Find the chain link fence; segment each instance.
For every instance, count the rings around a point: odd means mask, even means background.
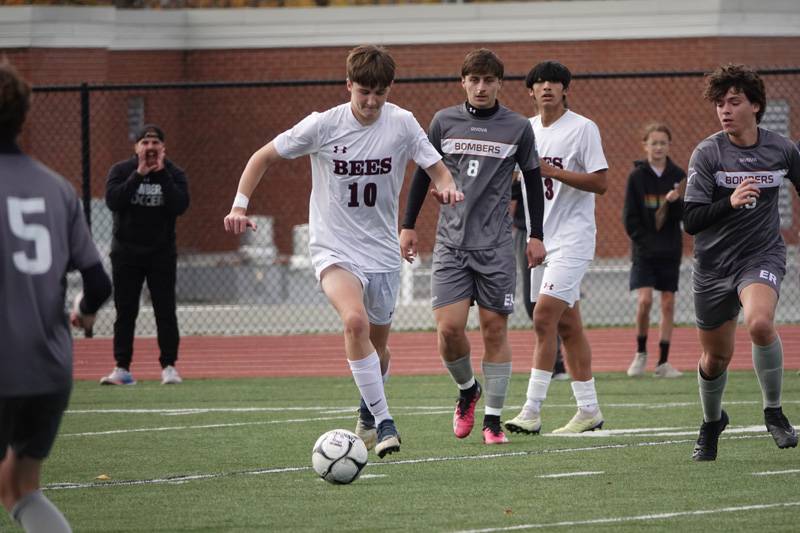
[[[55,86],[34,88],[34,101],[21,142],[24,149],[69,179],[81,193],[94,236],[110,273],[111,214],[104,204],[105,178],[112,164],[133,155],[133,133],[144,122],[155,122],[165,130],[167,156],[188,172],[192,206],[178,221],[178,314],[183,335],[289,334],[339,331],[339,320],[316,285],[308,254],[308,200],[311,184],[309,158],[279,163],[265,176],[251,201],[249,213],[257,216],[259,230],[240,239],[223,232],[222,220],[229,210],[242,169],[253,152],[312,111],[321,111],[348,100],[343,80],[265,82]],[[575,75],[569,94],[569,108],[594,120],[600,129],[609,166],[609,192],[596,198],[597,256],[583,282],[582,313],[589,326],[620,326],[634,323],[636,299],[628,290],[630,245],[621,221],[626,181],[634,160],[643,158],[641,130],[649,121],[663,121],[673,130],[672,159],[685,169],[694,145],[719,129],[712,104],[702,101],[702,72],[657,72],[649,73]],[[404,265],[401,290],[393,326],[397,330],[434,328],[429,299],[430,260],[438,207],[428,201],[419,217],[420,259],[412,266]],[[455,77],[397,79],[389,100],[413,112],[424,128],[437,110],[464,100],[463,88]],[[800,136],[800,68],[763,71],[768,93],[768,110],[761,124],[796,139]],[[777,316],[779,322],[800,322],[800,291],[797,258],[799,200],[788,180],[782,190],[782,225],[789,250],[788,265]],[[690,289],[691,239],[686,235],[675,322],[693,323],[693,307]],[[521,75],[506,77],[500,97],[503,104],[529,117],[534,111]],[[155,325],[146,287],[136,334],[155,335]],[[99,315],[96,335],[113,334],[114,306],[108,302]],[[530,327],[518,289],[517,311],[510,319],[511,328]],[[79,276],[71,273],[67,285],[69,299],[80,287]],[[652,320],[658,321],[658,305],[654,305]],[[408,181],[400,198],[403,211]],[[470,326],[477,327],[477,316],[471,316]]]

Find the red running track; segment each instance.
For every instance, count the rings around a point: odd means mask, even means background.
[[[343,338],[337,334],[320,335],[227,337],[185,337],[181,339],[180,357],[177,366],[185,378],[225,378],[299,376],[344,376],[350,373],[343,352]],[[390,338],[393,375],[443,374],[445,370],[438,356],[435,332],[396,332]],[[635,331],[629,328],[589,329],[587,333],[593,353],[593,368],[595,372],[624,371],[631,361],[635,348]],[[96,380],[110,372],[114,365],[111,338],[75,339],[75,378],[81,380]],[[681,371],[694,371],[700,351],[696,330],[692,328],[676,328],[673,333],[670,362]],[[138,379],[161,379],[156,338],[136,338],[132,371]],[[514,372],[529,372],[533,347],[533,331],[515,330],[509,333],[514,358],[513,367]],[[800,369],[800,326],[780,326],[778,329],[783,343],[785,368]],[[736,349],[731,369],[752,369],[749,338],[742,327],[737,330]],[[475,368],[479,368],[482,346],[478,332],[469,332]],[[647,370],[651,372],[657,358],[658,330],[651,330],[649,338],[650,357]]]

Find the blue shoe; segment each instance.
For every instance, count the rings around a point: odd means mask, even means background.
[[[134,385],[136,382],[131,373],[127,370],[120,367],[116,367],[108,376],[101,377],[100,384],[105,385]]]
[[[377,443],[375,447],[375,451],[380,459],[387,455],[395,452],[399,452],[401,441],[393,420],[391,419],[386,419],[379,424],[377,430]]]

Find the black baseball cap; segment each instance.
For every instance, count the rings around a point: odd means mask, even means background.
[[[154,124],[146,124],[138,131],[135,142],[138,142],[143,139],[147,137],[154,137],[159,139],[160,141],[164,142],[165,138],[163,131],[160,127]]]

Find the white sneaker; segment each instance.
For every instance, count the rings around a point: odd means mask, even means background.
[[[136,382],[131,373],[127,370],[120,367],[115,367],[111,373],[107,376],[102,377],[100,380],[100,384],[105,385],[134,385]]]
[[[182,383],[182,379],[174,366],[169,365],[162,369],[162,379],[161,383],[164,385],[169,384],[178,384]]]
[[[574,434],[601,429],[604,423],[603,415],[599,409],[593,414],[587,413],[579,409],[577,413],[573,417],[566,425],[553,431],[552,434]]]
[[[669,362],[666,362],[657,366],[654,371],[654,377],[659,378],[675,378],[679,377],[683,375],[683,373],[672,366]]]
[[[634,357],[632,362],[627,370],[627,375],[630,377],[639,377],[644,375],[647,361],[648,354],[645,352],[637,352]]]

